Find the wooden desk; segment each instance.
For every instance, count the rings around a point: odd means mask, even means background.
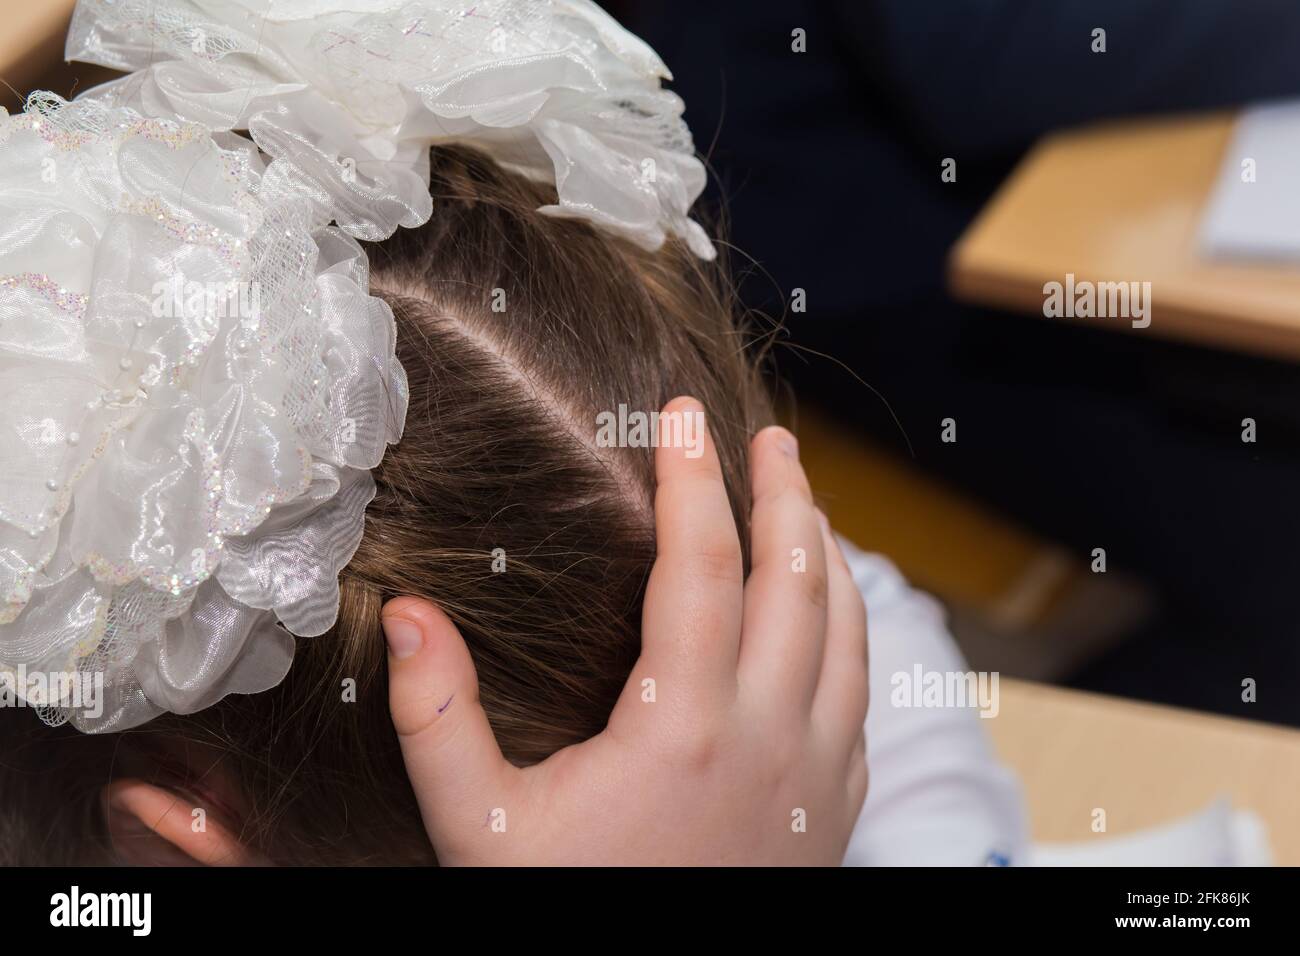
[[[1004,760],[1022,777],[1036,841],[1079,841],[1100,838],[1091,832],[1092,808],[1105,808],[1110,836],[1167,822],[1204,808],[1216,795],[1229,794],[1235,808],[1254,810],[1266,823],[1276,864],[1300,866],[1300,731],[1074,691],[1004,678],[1001,682],[999,716],[985,721]]]
[[[0,20],[5,26],[0,32],[0,87],[4,91],[3,104],[13,112],[15,101],[20,105],[22,97],[57,63],[61,62],[67,30],[75,0],[0,0]]]
[[[1034,148],[956,245],[949,263],[950,286],[957,298],[1043,315],[1043,284],[1073,273],[1078,281],[1151,281],[1152,321],[1148,328],[1135,330],[1127,319],[1081,319],[1130,334],[1164,335],[1218,347],[1300,360],[1300,268],[1211,263],[1199,256],[1195,244],[1202,210],[1232,134],[1232,116],[1214,115],[1115,124],[1051,136]]]
[[[105,68],[83,64],[68,64],[62,60],[66,38],[75,0],[0,0],[0,88],[0,106],[13,113],[21,110],[27,94],[35,89],[47,89],[69,99],[85,89],[119,75]]]

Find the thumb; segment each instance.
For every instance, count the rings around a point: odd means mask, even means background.
[[[480,702],[475,666],[463,638],[446,614],[432,602],[414,597],[400,597],[387,602],[381,615],[388,646],[390,712],[399,738],[404,761],[428,834],[440,855],[475,842],[493,810],[506,804],[506,791],[518,771],[505,761]]]

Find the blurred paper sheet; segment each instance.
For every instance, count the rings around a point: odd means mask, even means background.
[[[1272,861],[1265,824],[1251,811],[1233,810],[1227,798],[1220,798],[1200,812],[1165,825],[1116,836],[1098,835],[1095,841],[1057,844],[1037,844],[1031,848],[1029,864],[1040,866],[1268,866]]]
[[[1222,258],[1300,262],[1300,102],[1288,102],[1255,107],[1242,112],[1227,149],[1201,224],[1201,248],[1207,256]]]

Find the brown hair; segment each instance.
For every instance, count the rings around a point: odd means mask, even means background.
[[[759,356],[736,317],[723,269],[700,261],[674,240],[652,254],[576,220],[541,215],[536,208],[555,201],[554,189],[524,180],[467,147],[445,147],[432,152],[433,219],[370,247],[372,291],[389,301],[398,325],[398,350],[410,382],[410,404],[404,436],[374,472],[378,487],[359,550],[342,574],[339,622],[328,635],[298,641],[294,664],[282,685],[261,694],[230,697],[192,716],[166,715],[125,734],[90,736],[44,726],[22,709],[0,718],[0,861],[33,863],[90,862],[110,854],[98,798],[102,785],[142,764],[155,778],[204,800],[206,772],[234,782],[239,792],[238,834],[273,863],[433,863],[388,714],[380,606],[398,594],[420,594],[438,603],[460,627],[477,665],[483,703],[507,758],[524,765],[601,731],[639,650],[641,598],[653,556],[653,449],[596,447],[596,415],[623,406],[649,413],[681,393],[703,401],[744,542],[748,537],[747,439],[773,417],[759,374]],[[198,774],[184,747],[212,755],[216,768]],[[356,702],[344,701],[343,683],[355,680]]]

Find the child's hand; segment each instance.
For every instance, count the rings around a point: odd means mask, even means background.
[[[706,437],[702,456],[690,459],[681,448],[658,448],[655,508],[658,552],[643,608],[643,651],[604,732],[524,770],[505,762],[479,702],[474,664],[453,623],[428,601],[406,597],[388,602],[383,618],[390,645],[390,704],[406,763],[430,838],[443,864],[668,864],[839,864],[867,790],[864,725],[868,694],[865,609],[837,545],[814,505],[792,436],[772,427],[753,439],[753,571],[743,584],[740,546],[712,439]],[[694,400],[675,399],[664,411],[697,410]]]

